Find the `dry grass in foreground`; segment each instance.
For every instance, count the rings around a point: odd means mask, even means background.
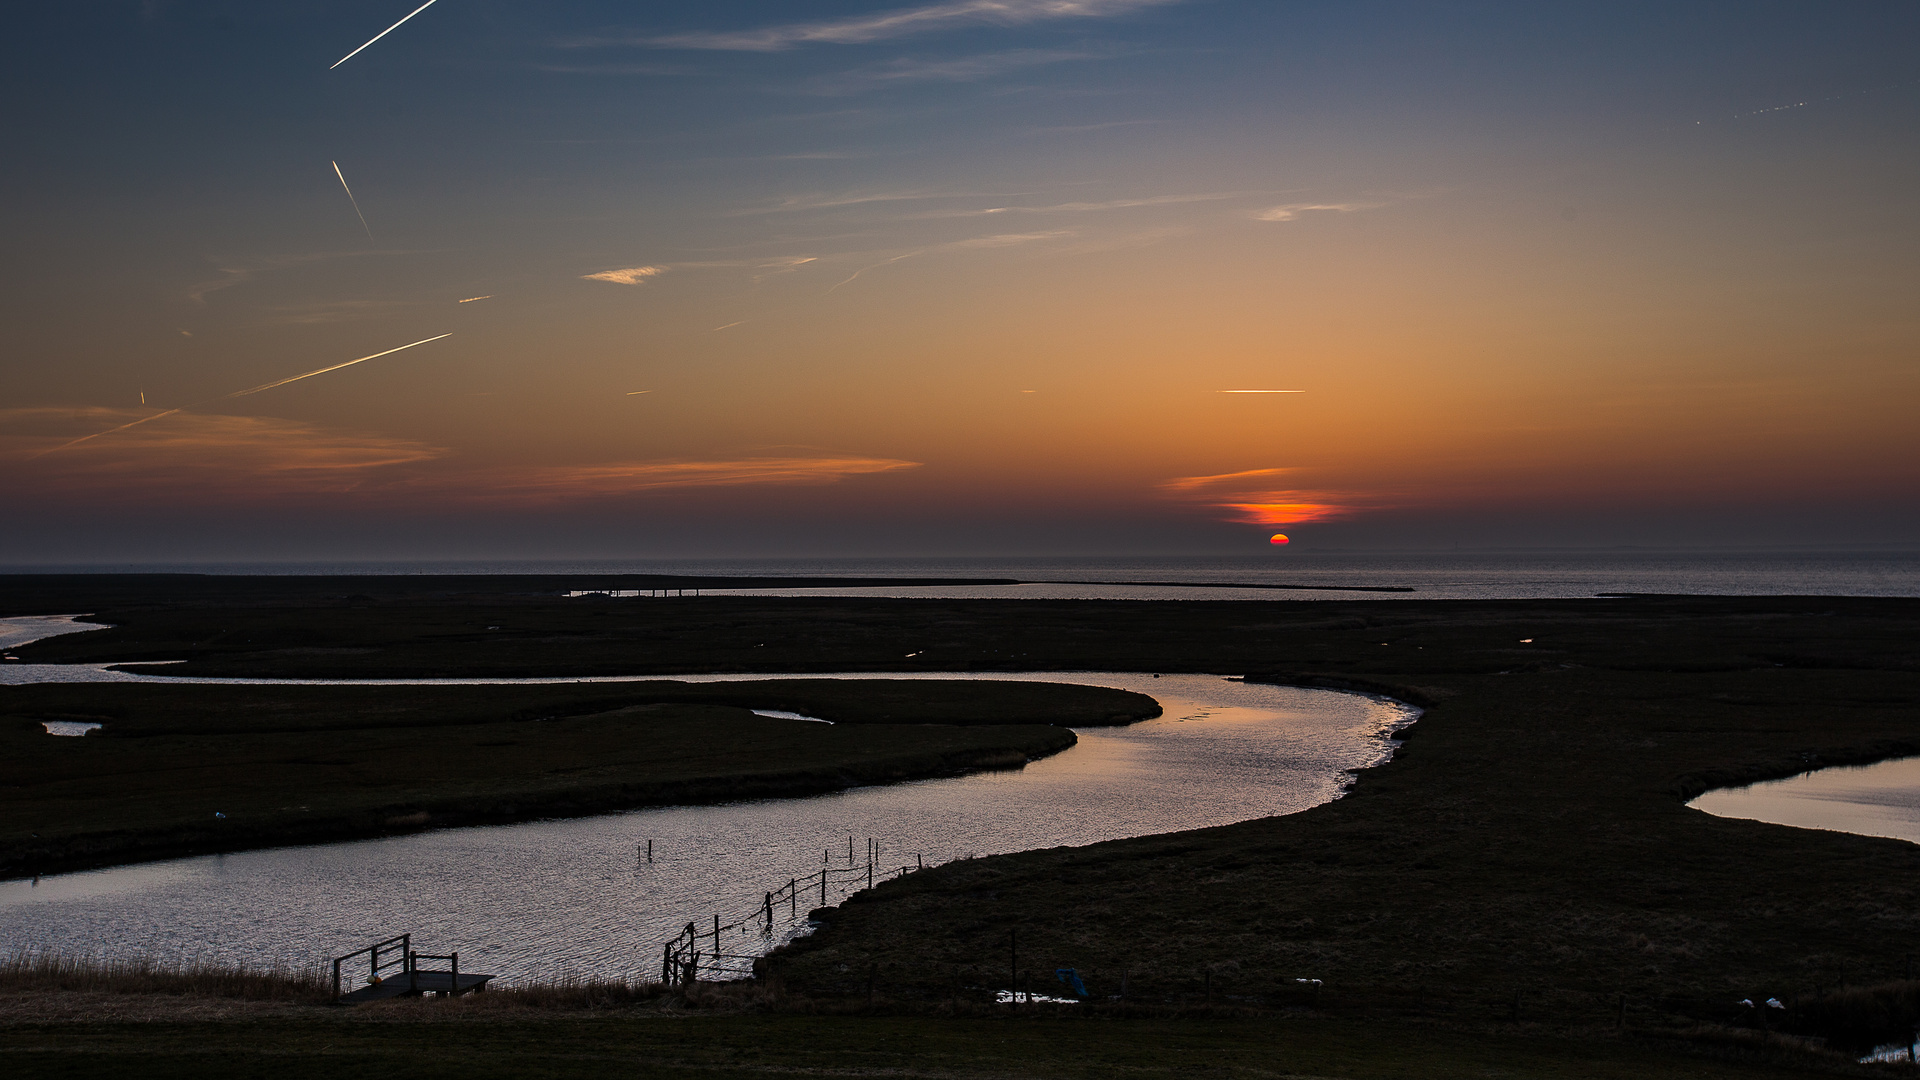
[[[660,984],[567,976],[494,988],[450,1001],[435,997],[401,999],[333,1010],[330,979],[324,971],[281,967],[258,970],[203,961],[168,961],[149,958],[111,959],[29,949],[0,959],[0,1023],[220,1020],[303,1013],[321,1009],[341,1018],[399,1021],[502,1017],[511,1014],[592,1014],[624,1012],[725,1014],[773,1009],[780,1004],[778,991],[756,983],[703,983],[687,989]]]

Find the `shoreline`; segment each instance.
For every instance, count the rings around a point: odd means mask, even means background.
[[[677,782],[519,796],[513,799],[414,802],[374,809],[353,818],[317,819],[293,828],[281,823],[265,830],[240,825],[210,829],[184,838],[132,835],[117,843],[112,835],[86,845],[85,853],[65,855],[10,854],[0,862],[0,883],[206,856],[347,843],[461,828],[499,826],[581,817],[612,816],[659,807],[719,805],[735,802],[812,797],[874,785],[902,783],[1021,768],[1028,762],[1069,750],[1079,740],[1070,729],[1057,729],[1061,735],[1035,740],[1025,747],[944,754],[934,759],[882,760],[830,769],[717,776]]]

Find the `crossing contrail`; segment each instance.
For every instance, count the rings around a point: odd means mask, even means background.
[[[418,8],[364,44],[343,57],[328,69],[330,70],[336,68],[406,22],[433,4],[437,0],[428,0]]]
[[[133,427],[195,408],[217,402],[259,393],[305,379],[337,370],[451,336],[448,333],[323,368],[161,412],[100,432],[82,437],[32,456],[37,457],[70,448],[93,439],[127,430]]]
[[[367,224],[354,196],[344,177],[336,161],[332,161],[336,174],[348,196],[370,240],[372,240],[370,229]]]

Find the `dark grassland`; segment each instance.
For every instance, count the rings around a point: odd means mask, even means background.
[[[1017,766],[1073,745],[1072,726],[1126,723],[1159,713],[1146,696],[1106,688],[985,682],[772,680],[752,683],[519,686],[234,686],[129,684],[0,686],[0,873],[13,876],[173,855],[368,836],[431,827],[616,811],[639,806],[817,793],[856,785]],[[51,738],[41,724],[48,719],[102,723],[85,737]],[[834,721],[832,725],[755,716],[752,707],[793,711]]]
[[[1841,1053],[1759,1036],[1739,998],[1782,998],[1771,1022],[1842,1048],[1911,1030],[1920,986],[1902,981],[1920,924],[1920,845],[1716,819],[1683,806],[1699,790],[1827,765],[1920,753],[1920,600],[1636,597],[1538,602],[997,602],[726,598],[562,600],[540,595],[581,581],[490,583],[227,580],[202,597],[186,582],[36,582],[9,611],[94,612],[117,628],[19,649],[30,660],[186,659],[191,673],[263,675],[589,674],[721,670],[1206,670],[1285,682],[1381,690],[1428,707],[1393,762],[1363,774],[1347,798],[1300,814],[1209,830],[951,864],[888,883],[827,913],[828,928],[768,962],[756,996],[730,1005],[736,1015],[665,1021],[696,999],[515,1019],[504,1004],[422,1003],[405,1016],[491,1022],[385,1025],[298,1017],[137,1027],[21,1020],[0,1037],[9,1057],[55,1075],[122,1069],[136,1052],[145,1071],[204,1067],[214,1044],[241,1068],[316,1069],[322,1045],[343,1064],[545,1075],[613,1069],[723,1076],[786,1070],[1008,1075],[1092,1074],[1694,1076],[1857,1070]],[[1008,984],[1008,932],[1016,929],[1029,986],[1073,965],[1100,998],[1128,995],[1069,1016],[990,1019],[989,993]]]

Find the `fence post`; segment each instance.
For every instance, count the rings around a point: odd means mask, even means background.
[[[827,899],[827,868],[824,868],[820,873],[820,906],[825,908]]]
[[[790,917],[797,917],[797,879],[790,879],[789,887],[790,901]]]
[[[872,889],[874,881],[874,866],[871,859],[867,866],[868,889]]]
[[[337,959],[333,963],[333,999],[337,1002],[341,996],[341,961]]]
[[[713,925],[714,953],[716,958],[720,952],[720,921],[716,912],[713,917]]]
[[[1010,984],[1011,988],[1009,1002],[1010,1008],[1016,1008],[1018,1003],[1017,933],[1017,928],[1010,928]]]

